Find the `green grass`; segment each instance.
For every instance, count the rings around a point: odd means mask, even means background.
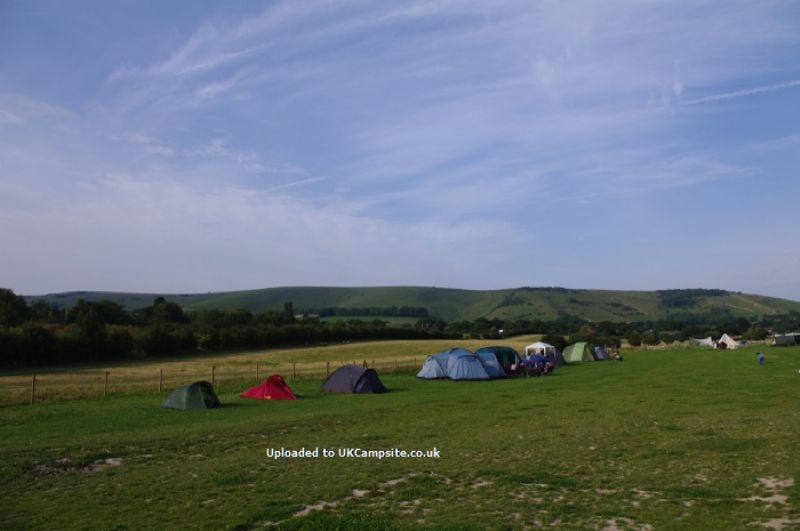
[[[601,528],[612,523],[621,528],[688,529],[742,529],[781,518],[800,526],[800,349],[766,349],[767,365],[758,368],[752,348],[739,351],[677,350],[625,353],[625,361],[573,365],[558,370],[552,377],[483,382],[419,381],[410,372],[383,375],[391,393],[372,396],[328,395],[318,392],[318,381],[300,380],[293,387],[306,398],[296,402],[258,402],[237,398],[242,385],[223,384],[219,391],[226,408],[211,411],[183,412],[161,409],[159,393],[126,395],[0,408],[0,478],[7,494],[0,499],[0,528],[115,529],[168,528],[249,529],[274,524],[287,529],[383,529],[429,527],[436,529]],[[441,448],[442,459],[364,459],[270,460],[263,455],[268,447]],[[115,458],[120,465],[92,471],[89,464]],[[303,516],[292,516],[313,505],[320,507]]]

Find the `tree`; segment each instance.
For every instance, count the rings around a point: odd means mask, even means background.
[[[542,342],[548,343],[554,346],[559,350],[563,350],[567,346],[567,342],[564,336],[555,334],[545,334],[541,339]]]
[[[25,300],[22,296],[17,296],[12,290],[4,288],[0,288],[0,326],[17,326],[22,324],[29,316],[29,309]]]
[[[121,304],[108,300],[103,300],[95,302],[90,302],[80,298],[75,305],[66,312],[66,322],[73,323],[77,322],[92,312],[94,319],[98,319],[104,324],[111,324],[122,325],[127,324],[131,321],[131,317],[125,310]]]
[[[290,301],[284,303],[284,314],[285,322],[291,324],[295,322],[295,314],[293,306],[293,303]]]
[[[175,303],[166,301],[163,297],[158,297],[150,309],[149,316],[149,320],[153,323],[157,324],[176,323],[182,324],[188,322],[188,319],[180,306]]]
[[[40,322],[47,323],[63,323],[66,317],[66,313],[64,309],[57,306],[48,304],[44,299],[38,299],[30,305],[30,319]]]
[[[642,340],[639,334],[637,333],[633,333],[628,335],[627,339],[629,344],[632,346],[636,347],[641,346],[642,342]]]
[[[646,345],[654,345],[658,344],[660,340],[659,335],[655,330],[650,330],[643,333],[641,337],[642,342]]]
[[[743,337],[747,340],[762,340],[766,338],[769,332],[764,328],[759,326],[752,326],[746,330]]]
[[[105,325],[99,307],[95,304],[79,299],[73,308],[70,309],[67,315],[68,320],[79,337],[83,339],[94,339],[100,337],[104,331]]]

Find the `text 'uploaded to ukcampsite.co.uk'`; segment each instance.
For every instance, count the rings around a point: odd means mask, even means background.
[[[288,459],[344,458],[365,459],[437,459],[441,457],[441,450],[436,447],[424,450],[419,449],[411,450],[398,448],[380,449],[367,449],[355,447],[327,448],[316,447],[310,448],[289,449],[281,447],[282,448],[268,448],[265,456],[273,460]]]

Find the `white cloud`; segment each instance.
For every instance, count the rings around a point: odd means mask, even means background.
[[[0,124],[8,124],[12,125],[23,124],[26,120],[7,110],[0,109]]]

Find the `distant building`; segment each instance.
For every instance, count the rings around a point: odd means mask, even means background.
[[[790,346],[800,344],[800,332],[792,332],[794,333],[780,334],[774,334],[772,337],[772,346]]]

